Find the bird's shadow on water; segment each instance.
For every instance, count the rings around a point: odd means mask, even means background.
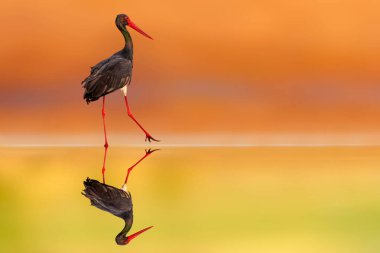
[[[133,224],[133,206],[131,194],[127,188],[127,184],[130,174],[137,165],[154,152],[160,149],[146,149],[144,155],[136,162],[128,168],[123,186],[119,188],[106,184],[105,179],[105,168],[108,148],[105,144],[103,165],[102,172],[103,182],[100,182],[94,179],[87,178],[83,183],[85,187],[82,193],[85,197],[89,199],[92,206],[94,206],[101,210],[112,214],[124,220],[125,226],[115,238],[117,245],[125,245],[142,233],[153,227],[151,226],[145,228],[135,233],[128,236],[127,235]]]

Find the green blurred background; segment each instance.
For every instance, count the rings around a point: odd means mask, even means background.
[[[153,225],[153,229],[124,247],[115,245],[114,238],[124,225],[122,220],[90,206],[89,201],[81,195],[82,182],[87,176],[100,180],[103,150],[99,148],[2,148],[2,165],[0,169],[0,252],[26,252],[37,253],[58,252],[268,252],[380,252],[380,185],[380,148],[296,148],[280,147],[275,148],[165,148],[151,155],[132,172],[129,183],[134,203],[135,220],[131,232]],[[106,177],[108,183],[118,187],[122,185],[127,168],[139,159],[145,152],[142,148],[116,148],[110,147]]]

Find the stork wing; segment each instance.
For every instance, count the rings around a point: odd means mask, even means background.
[[[91,74],[81,83],[85,90],[84,94],[84,98],[88,102],[95,101],[101,97],[109,93],[121,88],[126,85],[130,83],[131,79],[132,69],[132,64],[131,60],[125,58],[119,55],[113,55],[113,56],[99,63],[91,69]]]

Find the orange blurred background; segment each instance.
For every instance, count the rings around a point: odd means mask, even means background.
[[[2,0],[0,20],[1,35],[0,46],[1,91],[0,95],[1,131],[2,144],[15,142],[23,136],[77,136],[76,142],[81,143],[81,135],[102,135],[101,102],[96,102],[87,106],[82,97],[81,81],[88,75],[90,67],[123,47],[123,39],[113,23],[118,13],[127,13],[134,22],[155,39],[151,41],[130,30],[134,43],[134,72],[129,94],[132,110],[137,119],[156,137],[165,141],[188,136],[190,143],[193,136],[213,136],[216,141],[230,135],[228,141],[236,143],[251,141],[244,136],[291,136],[281,142],[287,144],[311,142],[335,143],[380,144],[380,108],[380,75],[379,66],[380,58],[379,1],[338,0],[334,1],[299,0],[182,1],[167,0],[161,1],[24,1]],[[109,133],[137,136],[142,144],[144,136],[126,115],[122,95],[117,92],[108,97],[106,109]]]

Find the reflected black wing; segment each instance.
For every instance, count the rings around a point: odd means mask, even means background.
[[[90,75],[82,82],[82,85],[85,90],[84,94],[84,98],[87,103],[94,101],[107,94],[121,88],[126,85],[130,83],[131,79],[132,71],[132,61],[120,55],[114,55],[107,59],[100,62],[96,66],[92,67]]]
[[[84,182],[85,190],[81,193],[85,196],[91,200],[91,204],[102,210],[113,214],[114,215],[122,218],[127,216],[132,215],[132,211],[133,207],[130,193],[112,186],[100,183],[99,181],[87,178]]]

